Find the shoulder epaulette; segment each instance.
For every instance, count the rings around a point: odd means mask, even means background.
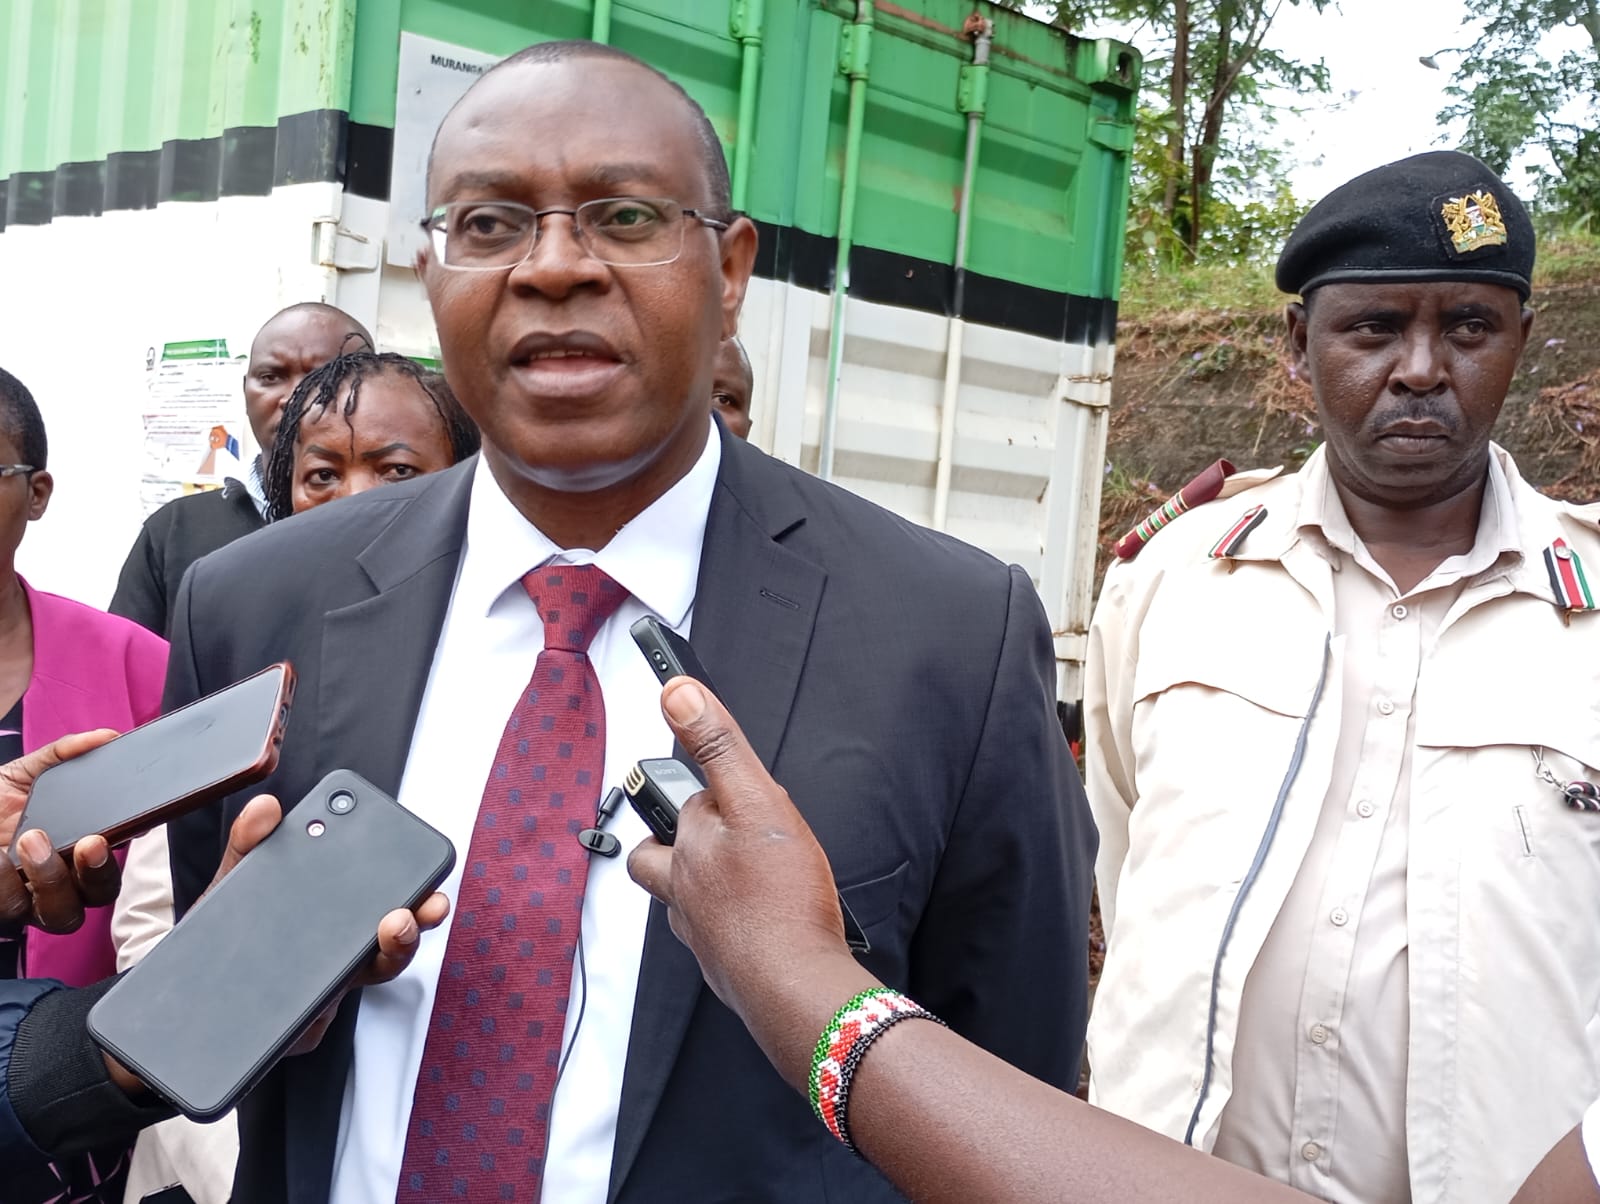
[[[1226,479],[1237,471],[1227,459],[1219,459],[1174,494],[1160,507],[1140,522],[1117,542],[1113,550],[1118,560],[1131,560],[1158,531],[1188,510],[1212,500],[1219,495]]]

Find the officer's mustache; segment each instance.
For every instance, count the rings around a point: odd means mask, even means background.
[[[1413,395],[1396,399],[1392,405],[1373,409],[1365,425],[1369,434],[1379,434],[1398,422],[1427,422],[1435,424],[1448,434],[1453,435],[1459,431],[1461,417],[1458,407],[1437,393],[1424,396]]]

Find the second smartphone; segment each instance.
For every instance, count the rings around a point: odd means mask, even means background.
[[[275,1064],[376,951],[378,922],[393,908],[416,906],[445,879],[456,862],[449,840],[356,773],[339,769],[326,777],[216,886],[96,1004],[87,1017],[88,1031],[99,1045],[190,1118],[208,1122],[230,1110]]]
[[[57,852],[65,852],[86,835],[103,835],[114,848],[178,816],[264,779],[275,770],[295,688],[295,675],[291,664],[284,661],[132,730],[86,753],[44,771],[35,781],[16,830],[43,829]]]

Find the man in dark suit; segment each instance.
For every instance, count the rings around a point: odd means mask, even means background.
[[[1094,830],[1054,710],[1053,644],[1042,607],[1026,575],[777,462],[729,435],[705,413],[719,341],[733,334],[756,249],[754,225],[730,211],[722,149],[704,115],[675,84],[627,55],[585,42],[533,46],[482,76],[442,124],[429,168],[430,247],[421,259],[449,382],[483,431],[483,455],[452,470],[336,503],[276,525],[197,564],[179,595],[168,703],[177,706],[279,657],[294,661],[301,683],[281,765],[266,787],[291,803],[334,765],[357,770],[452,837],[460,853],[448,941],[426,940],[408,974],[346,1006],[317,1053],[285,1061],[243,1107],[236,1203],[469,1199],[572,1201],[893,1201],[892,1187],[827,1135],[702,982],[693,959],[616,859],[588,855],[576,836],[634,760],[672,753],[655,683],[626,626],[649,613],[687,635],[756,749],[816,829],[871,949],[863,962],[996,1054],[1062,1088],[1076,1085],[1085,1012],[1087,915]],[[173,824],[170,841],[180,910],[209,879],[236,803]],[[630,848],[646,831],[625,806],[608,826]]]

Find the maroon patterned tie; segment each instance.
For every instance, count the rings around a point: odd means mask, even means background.
[[[605,719],[600,683],[585,650],[627,594],[596,566],[550,565],[522,579],[545,624],[545,646],[502,734],[474,828],[418,1077],[396,1201],[538,1201],[588,863],[576,835],[596,813],[604,769]]]

